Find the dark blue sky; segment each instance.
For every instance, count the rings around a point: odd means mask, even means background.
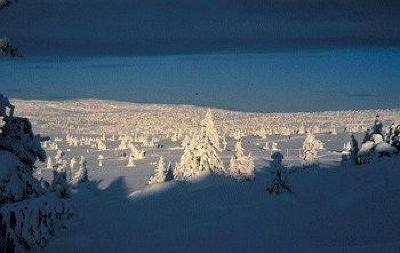
[[[28,55],[142,55],[209,52],[229,49],[248,50],[269,50],[278,48],[339,47],[345,46],[360,47],[400,47],[400,0],[394,0],[234,0],[79,0],[20,0],[18,4],[0,12],[0,36],[7,36]]]

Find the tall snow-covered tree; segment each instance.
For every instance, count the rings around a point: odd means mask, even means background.
[[[208,109],[206,115],[201,124],[201,133],[207,137],[212,145],[220,151],[221,149],[221,143],[217,128],[215,126],[214,120],[213,113],[211,109]]]
[[[316,138],[314,134],[310,133],[308,133],[303,144],[303,160],[304,160],[303,164],[305,167],[318,165],[318,153],[323,147],[323,143]]]
[[[73,180],[73,175],[75,175],[76,171],[77,173],[78,167],[78,162],[75,157],[72,157],[70,161],[70,179]]]
[[[286,167],[282,164],[283,156],[280,152],[274,152],[271,156],[272,160],[273,159],[270,166],[273,173],[273,178],[270,184],[267,188],[267,191],[271,194],[277,195],[283,193],[283,192],[287,192],[291,193],[292,192],[289,184],[288,177],[288,173]]]
[[[342,160],[343,162],[348,161],[352,161],[357,162],[358,153],[359,151],[358,142],[353,134],[351,136],[351,141],[346,143],[344,146],[342,153]]]
[[[222,144],[223,145],[222,150],[226,150],[227,148],[227,144],[229,143],[227,143],[225,135],[224,135],[223,139]]]
[[[48,169],[52,169],[54,167],[54,163],[52,158],[50,157],[52,156],[49,156],[47,162],[46,168]]]
[[[175,168],[174,173],[174,178],[180,180],[188,179],[198,173],[198,166],[199,168],[198,160],[193,143],[190,141],[185,147],[183,151],[183,154],[179,162]]]
[[[13,116],[14,107],[9,103],[8,99],[0,94],[0,117],[2,117],[5,123],[0,134],[0,232],[0,252],[25,252],[32,249],[39,249],[45,246],[52,234],[62,226],[63,222],[71,212],[65,202],[59,199],[52,193],[47,191],[47,187],[43,187],[40,181],[33,176],[34,169],[34,165],[37,160],[44,162],[46,158],[46,155],[40,144],[40,136],[33,134],[32,128],[28,119]]]
[[[66,160],[64,160],[64,152],[60,150],[57,150],[57,153],[55,157],[55,163],[53,169],[53,180],[51,185],[51,189],[55,192],[56,192],[59,197],[65,198],[69,197],[70,193],[70,186],[68,182],[67,181],[67,170],[68,164]]]
[[[208,110],[205,119],[202,121],[199,133],[193,135],[188,145],[184,148],[184,152],[178,165],[175,171],[176,179],[188,179],[196,175],[211,172],[218,173],[225,173],[223,163],[219,156],[220,144],[218,132],[214,124],[211,110]]]
[[[232,177],[239,181],[254,180],[255,176],[254,171],[255,165],[254,167],[254,162],[250,155],[246,155],[244,154],[244,150],[241,144],[241,141],[238,141],[235,146],[235,151],[236,151],[234,155],[231,159],[230,161],[229,172]]]
[[[185,135],[185,136],[181,143],[181,147],[184,148],[189,145],[190,141],[190,137],[189,135]]]
[[[81,156],[79,164],[79,169],[77,173],[76,173],[74,177],[74,181],[78,183],[82,183],[88,181],[87,163],[87,161],[84,156]]]
[[[131,153],[128,158],[128,162],[127,167],[134,167],[135,165],[134,161],[134,157],[132,153]]]
[[[0,116],[0,135],[2,132],[2,128],[5,124],[5,121],[4,121],[2,116]]]
[[[155,169],[154,174],[150,179],[148,183],[148,184],[152,184],[166,182],[167,180],[167,175],[170,169],[170,163],[167,167],[167,165],[163,157],[164,156],[161,156]]]
[[[396,148],[399,153],[400,151],[400,125],[397,125],[395,128],[394,126],[392,132],[390,136],[390,140],[389,142],[392,146]]]

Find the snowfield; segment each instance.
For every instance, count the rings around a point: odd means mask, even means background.
[[[390,157],[375,157],[370,164],[358,166],[350,162],[345,164],[341,163],[343,144],[350,140],[349,134],[353,132],[360,141],[365,130],[372,125],[375,115],[379,114],[384,126],[400,122],[400,110],[337,111],[314,113],[247,113],[222,110],[214,110],[215,125],[226,142],[226,147],[221,153],[222,162],[226,168],[234,152],[236,139],[242,139],[243,150],[254,158],[255,180],[239,182],[222,175],[208,174],[185,181],[172,181],[151,185],[147,184],[161,156],[174,167],[182,155],[181,143],[187,133],[197,130],[206,113],[206,108],[176,105],[153,105],[91,100],[68,101],[58,102],[13,100],[17,115],[29,118],[36,133],[52,137],[45,147],[49,157],[55,158],[56,149],[64,150],[67,162],[73,157],[78,158],[82,155],[86,156],[89,180],[73,190],[70,200],[75,215],[69,221],[66,229],[56,235],[42,252],[56,252],[61,253],[88,252],[400,252],[400,158],[396,153]],[[277,151],[283,154],[283,164],[289,169],[288,180],[292,193],[271,195],[266,191],[273,178],[271,167],[271,154]],[[319,154],[319,167],[304,169],[301,165],[302,145],[306,137],[304,131],[312,131],[324,145]],[[120,146],[126,136],[131,136],[136,149],[145,152],[144,157],[134,159],[134,167],[128,167],[129,148]],[[37,163],[36,178],[52,179],[52,169],[47,169],[47,163]],[[385,151],[389,148],[381,145],[381,149]]]

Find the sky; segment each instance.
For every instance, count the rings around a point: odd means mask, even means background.
[[[0,37],[7,36],[28,55],[158,55],[199,53],[232,50],[250,51],[301,48],[336,47],[400,47],[400,0],[394,0],[177,0],[37,0],[33,1],[21,0],[10,8],[0,11]]]

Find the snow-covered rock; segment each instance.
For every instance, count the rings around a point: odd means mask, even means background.
[[[389,144],[385,142],[381,142],[375,146],[375,152],[381,156],[385,155],[387,156],[391,156],[393,154],[398,152],[396,148]]]

